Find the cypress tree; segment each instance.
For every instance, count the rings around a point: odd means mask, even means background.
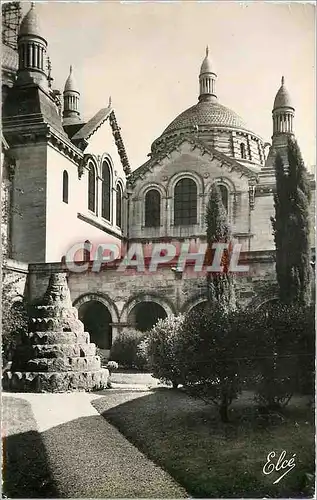
[[[274,195],[275,217],[271,219],[272,223],[276,249],[276,270],[280,299],[283,304],[299,303],[301,305],[309,305],[311,300],[311,257],[310,234],[310,209],[311,194],[308,176],[297,142],[290,136],[287,147],[288,167],[286,168],[280,155],[276,155],[275,163],[276,191]]]
[[[206,218],[207,230],[208,260],[207,264],[211,265],[213,260],[214,252],[212,248],[212,244],[218,242],[230,244],[228,250],[224,250],[221,264],[223,267],[223,272],[207,272],[207,283],[208,301],[213,307],[217,307],[226,312],[236,309],[236,302],[233,275],[229,272],[230,256],[231,232],[227,217],[227,213],[222,201],[221,192],[215,183],[212,187],[207,207]]]

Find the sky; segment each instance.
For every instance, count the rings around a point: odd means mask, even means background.
[[[43,32],[48,42],[54,80],[53,87],[62,90],[71,64],[81,93],[81,109],[83,119],[87,120],[108,103],[111,96],[131,166],[133,170],[146,161],[152,143],[178,114],[197,102],[199,88],[198,81],[199,70],[207,46],[218,77],[216,87],[219,102],[232,109],[242,117],[250,129],[266,142],[271,142],[272,128],[272,106],[283,75],[296,110],[294,128],[306,165],[310,168],[316,164],[315,27],[315,5],[311,3],[283,2],[227,2],[222,0],[213,2],[110,2],[36,2]],[[30,2],[22,2],[23,14],[30,8]]]

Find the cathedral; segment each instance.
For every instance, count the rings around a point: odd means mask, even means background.
[[[76,71],[71,65],[62,91],[54,88],[47,52],[48,43],[34,4],[23,19],[19,19],[19,2],[3,4],[3,24],[2,93],[2,195],[6,212],[3,216],[2,237],[5,241],[7,270],[19,277],[19,287],[15,300],[35,301],[44,294],[51,274],[65,271],[70,249],[79,247],[74,258],[78,265],[78,272],[68,272],[68,282],[72,302],[92,339],[105,353],[109,352],[114,339],[135,329],[145,331],[161,318],[197,307],[206,300],[205,277],[179,271],[169,264],[163,265],[154,273],[117,271],[125,251],[133,244],[141,244],[146,256],[150,254],[152,246],[157,243],[188,244],[192,249],[206,240],[205,212],[211,187],[215,183],[219,186],[235,241],[241,245],[243,261],[248,262],[250,271],[237,279],[238,298],[242,307],[257,307],[276,296],[274,261],[274,244],[270,217],[274,214],[273,195],[275,187],[274,159],[278,150],[287,163],[286,146],[289,135],[294,135],[295,109],[283,76],[272,103],[272,143],[265,142],[233,111],[220,102],[217,96],[217,76],[207,47],[198,74],[188,76],[197,79],[198,101],[177,116],[153,142],[146,163],[140,166],[129,165],[128,148],[118,122],[114,105],[111,101],[86,122],[81,117],[81,90],[76,83]],[[115,261],[96,272],[92,269],[93,256],[99,244],[112,243],[120,249]],[[311,174],[311,187],[315,189],[315,177]]]

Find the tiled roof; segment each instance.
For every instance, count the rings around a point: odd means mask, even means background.
[[[102,124],[107,118],[110,114],[112,109],[109,105],[107,108],[104,108],[97,112],[97,114],[93,117],[72,137],[72,141],[83,140],[87,140]]]
[[[53,100],[39,87],[31,86],[22,88],[13,86],[3,104],[3,113],[4,133],[7,126],[14,120],[18,120],[20,123],[24,121],[30,121],[31,124],[36,123],[39,121],[47,124],[54,128],[62,136],[67,137],[62,127],[62,123],[56,106]]]
[[[226,107],[216,102],[208,101],[201,101],[183,112],[173,120],[169,126],[164,130],[163,134],[165,134],[177,130],[199,126],[225,126],[247,130],[247,127],[243,120],[233,111]]]
[[[13,70],[13,71],[17,71],[18,67],[18,52],[9,46],[3,44],[2,47],[2,67]]]
[[[252,165],[248,166],[244,165],[213,148],[200,139],[194,138],[188,135],[181,135],[169,143],[164,151],[163,151],[158,155],[153,155],[148,161],[132,172],[131,176],[129,178],[130,183],[133,184],[137,179],[143,175],[164,158],[171,152],[179,147],[183,142],[187,142],[200,149],[203,153],[208,153],[233,169],[238,171],[250,178],[256,180],[258,177],[258,170]]]

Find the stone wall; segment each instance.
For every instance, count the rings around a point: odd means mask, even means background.
[[[205,300],[206,289],[204,273],[194,273],[193,268],[186,268],[184,273],[178,273],[169,265],[162,265],[155,274],[148,271],[140,272],[135,270],[119,271],[117,265],[108,266],[99,272],[94,272],[90,270],[83,272],[68,272],[68,283],[71,295],[72,303],[78,308],[85,303],[93,301],[101,302],[110,311],[112,322],[112,340],[120,333],[127,333],[134,327],[133,320],[133,310],[139,303],[150,302],[160,305],[164,310],[166,314],[184,312],[188,311],[196,305]],[[236,277],[236,284],[239,303],[244,307],[251,307],[256,306],[276,296],[275,276],[273,254],[264,252],[255,252],[249,258],[249,272]],[[29,268],[29,283],[28,287],[29,299],[32,303],[41,298],[47,288],[50,274],[54,272],[60,272],[66,268],[57,262],[52,264],[32,264]]]
[[[8,283],[11,289],[10,294],[13,302],[27,300],[29,299],[28,286],[28,265],[24,263],[12,260],[13,259],[7,259],[4,266],[4,272],[3,283]]]
[[[249,205],[249,177],[227,165],[217,158],[201,152],[200,148],[195,148],[187,142],[183,142],[179,148],[163,159],[149,171],[136,180],[131,199],[131,206],[129,212],[129,238],[133,240],[142,240],[166,237],[173,239],[182,239],[205,237],[206,232],[205,217],[207,204],[211,186],[215,181],[224,185],[228,188],[229,200],[229,221],[236,236],[242,244],[244,250],[249,250],[248,242],[251,231],[251,219],[253,215]],[[175,184],[183,177],[188,177],[196,181],[198,198],[198,213],[197,224],[190,226],[174,226],[173,222],[174,216],[174,209],[173,196]],[[152,188],[157,188],[161,194],[161,225],[157,228],[145,227],[144,205],[146,192]],[[258,224],[254,221],[254,230],[259,230]],[[266,249],[265,245],[262,249]]]
[[[33,144],[25,144],[15,147],[12,153],[16,161],[16,165],[12,185],[12,204],[11,227],[11,246],[13,259],[25,262],[40,262],[45,261],[46,237],[46,170],[47,148],[45,142]]]

